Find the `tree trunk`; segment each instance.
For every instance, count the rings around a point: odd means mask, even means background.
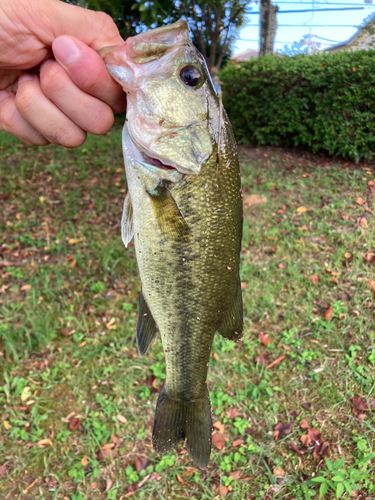
[[[261,0],[260,29],[260,47],[259,56],[267,55],[268,54],[273,55],[274,40],[276,32],[277,26],[276,14],[278,11],[278,6],[274,6],[271,0]]]

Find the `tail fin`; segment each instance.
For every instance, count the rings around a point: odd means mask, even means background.
[[[209,461],[211,448],[212,423],[210,401],[208,393],[193,402],[181,403],[170,398],[166,392],[164,387],[159,396],[156,409],[153,433],[153,445],[155,450],[161,452],[165,452],[176,447],[181,440],[187,439],[187,449],[191,458],[196,465],[202,469],[206,467]]]

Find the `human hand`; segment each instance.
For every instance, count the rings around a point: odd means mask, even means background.
[[[116,45],[123,42],[112,19],[104,13],[92,11],[67,4],[58,0],[1,0],[0,5],[0,130],[8,132],[31,145],[59,144],[68,147],[77,147],[85,141],[87,133],[102,134],[109,130],[114,120],[113,112],[123,112],[126,104],[125,95],[120,86],[109,76],[104,63],[96,51],[105,46]]]

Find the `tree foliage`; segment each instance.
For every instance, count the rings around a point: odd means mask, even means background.
[[[244,24],[247,10],[251,0],[135,0],[65,0],[95,10],[101,10],[111,15],[119,28],[121,35],[125,38],[147,29],[172,23],[184,17],[188,21],[193,37],[193,41],[204,57],[211,74],[215,75],[228,55],[238,33],[238,29]]]

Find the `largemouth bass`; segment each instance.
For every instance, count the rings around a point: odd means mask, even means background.
[[[102,49],[101,54],[112,77],[121,84],[127,95],[127,116],[123,131],[123,151],[129,191],[125,199],[122,223],[122,237],[126,247],[133,237],[142,285],[140,297],[136,337],[140,354],[144,356],[160,330],[166,363],[166,380],[157,402],[153,433],[153,446],[157,451],[164,452],[173,448],[184,439],[191,458],[201,469],[207,466],[210,457],[212,425],[210,403],[206,382],[210,354],[215,332],[235,342],[241,338],[243,327],[241,287],[239,277],[239,259],[242,225],[242,208],[239,166],[235,140],[228,120],[215,91],[203,58],[191,42],[186,22],[180,21],[172,25],[152,30],[127,39],[122,46]]]

